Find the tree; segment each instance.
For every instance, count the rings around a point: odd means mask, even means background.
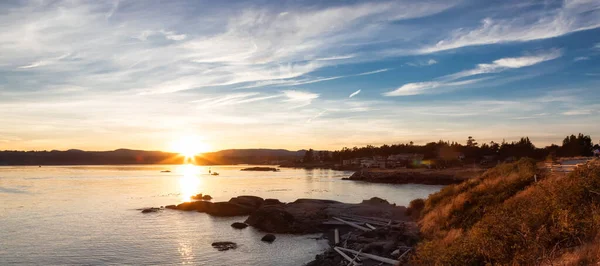
[[[478,144],[475,139],[471,136],[469,136],[467,142],[467,147],[476,147]]]
[[[304,156],[303,158],[303,162],[305,163],[309,163],[313,161],[314,155],[314,150],[312,149],[310,149],[306,151]]]
[[[562,145],[559,151],[559,154],[564,157],[587,156],[592,155],[593,145],[592,141],[590,136],[579,133],[578,136],[572,135],[565,137]]]

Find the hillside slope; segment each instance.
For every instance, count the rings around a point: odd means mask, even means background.
[[[412,259],[413,264],[422,265],[474,265],[497,264],[539,265],[559,264],[564,265],[576,265],[598,263],[600,254],[600,164],[594,162],[578,168],[569,175],[552,175],[543,173],[536,168],[535,162],[523,159],[515,163],[500,165],[488,171],[478,178],[447,187],[427,199],[419,220],[423,240],[417,247],[416,253]],[[535,174],[539,182],[535,182]]]

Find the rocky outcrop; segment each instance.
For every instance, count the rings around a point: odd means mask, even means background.
[[[214,202],[202,201],[184,202],[174,207],[174,209],[186,211],[192,211],[203,212],[215,216],[244,216],[249,215],[258,209],[262,205],[263,199],[259,197],[251,196],[241,196],[231,199],[227,202]]]
[[[297,234],[316,233],[322,231],[321,224],[335,216],[348,215],[370,216],[400,220],[408,219],[404,216],[405,208],[397,206],[387,203],[387,201],[374,199],[358,204],[348,204],[329,200],[307,199],[299,199],[292,203],[275,205],[269,205],[263,206],[251,214],[245,222],[250,225],[262,231],[274,233],[286,233]]]
[[[249,167],[251,168],[245,168],[240,170],[243,171],[271,171],[275,172],[279,171],[279,169],[270,167]]]
[[[402,184],[417,184],[440,185],[446,185],[459,183],[463,181],[478,176],[485,171],[482,169],[473,169],[459,168],[457,169],[405,169],[389,170],[367,169],[360,170],[356,172],[348,178],[344,178],[344,180],[351,180],[375,183]]]

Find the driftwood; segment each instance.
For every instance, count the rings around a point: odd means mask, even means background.
[[[352,222],[346,221],[342,219],[335,217],[331,217],[334,219],[350,226],[363,231],[371,231],[371,229],[364,227]]]
[[[348,252],[350,253],[359,255],[363,257],[371,259],[377,261],[393,265],[398,265],[399,261],[371,254],[367,253],[364,253],[350,249],[337,247],[334,249],[340,249],[338,250]]]
[[[408,252],[412,250],[412,248],[408,248],[402,255],[397,258],[400,259],[405,256]]]
[[[342,215],[344,216],[339,216],[344,219],[358,222],[363,223],[368,223],[374,225],[383,226],[387,226],[390,224],[386,222],[386,223],[378,221],[355,217],[349,216]]]
[[[335,247],[334,246],[334,250],[339,254],[345,259],[348,260],[351,265],[361,265],[361,264],[356,262],[350,257],[341,250],[343,248]]]

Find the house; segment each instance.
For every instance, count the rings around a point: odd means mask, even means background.
[[[424,156],[423,154],[394,154],[396,155],[392,155],[388,156],[387,161],[388,167],[400,167],[410,165],[421,165],[423,160]]]

